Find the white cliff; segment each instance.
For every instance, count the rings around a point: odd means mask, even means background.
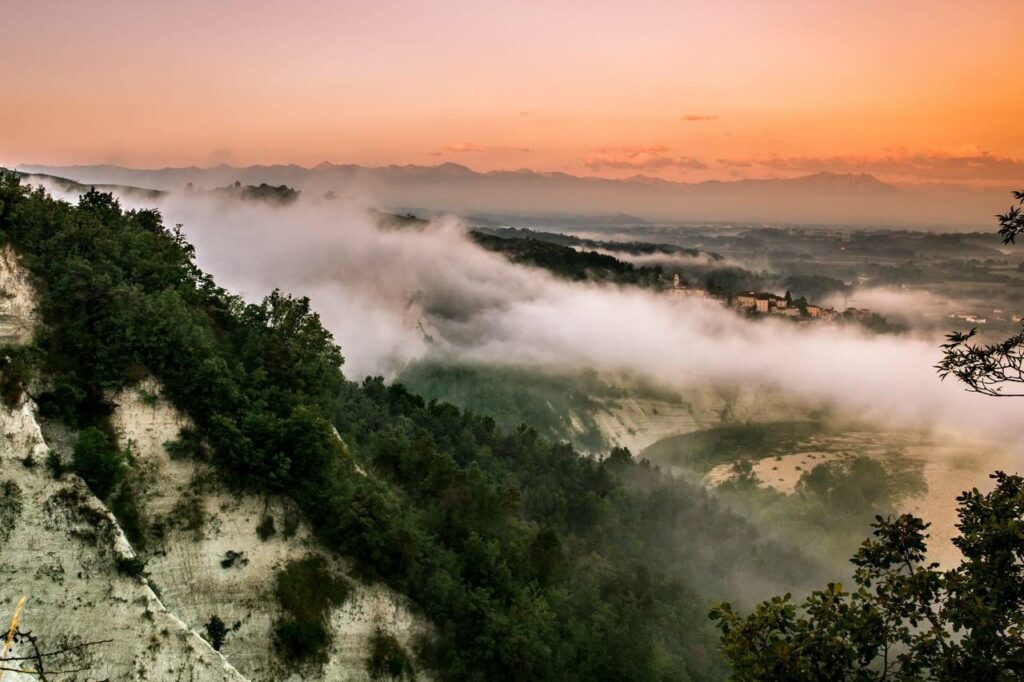
[[[19,598],[28,597],[20,620],[20,631],[30,631],[47,651],[85,642],[100,642],[47,661],[49,670],[75,669],[61,680],[189,680],[197,682],[256,680],[366,680],[371,637],[378,629],[394,636],[410,652],[416,637],[430,631],[429,623],[412,611],[402,596],[382,585],[365,585],[354,581],[350,597],[329,615],[334,638],[324,666],[298,669],[283,662],[274,647],[273,625],[280,614],[274,594],[274,573],[288,561],[320,553],[339,576],[348,572],[345,562],[322,553],[297,512],[284,501],[231,490],[207,463],[170,459],[163,443],[175,439],[188,421],[161,396],[157,382],[148,381],[111,397],[116,406],[111,422],[121,446],[132,450],[132,475],[144,488],[142,511],[151,523],[162,524],[166,531],[142,553],[148,575],[132,577],[117,567],[137,554],[112,514],[79,477],[68,472],[55,479],[46,462],[51,453],[31,400],[24,398],[13,408],[0,403],[0,629],[5,631]],[[28,342],[37,322],[30,279],[9,248],[0,249],[0,345]],[[230,628],[219,653],[209,644],[204,626],[215,614]],[[46,431],[66,464],[74,434],[49,424]],[[266,516],[273,517],[277,532],[263,540],[256,529]],[[39,679],[32,675],[0,671],[2,682]],[[8,655],[15,658],[31,655],[29,644],[21,641]],[[31,662],[11,659],[0,667],[31,667]],[[230,551],[238,558],[228,568],[221,564]]]

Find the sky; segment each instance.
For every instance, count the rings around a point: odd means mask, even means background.
[[[640,174],[676,181],[796,176],[820,171],[867,172],[897,183],[960,183],[1003,187],[1024,181],[1024,39],[1024,4],[1018,0],[863,2],[632,0],[625,2],[442,0],[436,2],[320,0],[292,3],[264,0],[113,1],[77,2],[1,0],[0,44],[5,45],[4,106],[0,107],[0,164],[113,163],[136,167],[262,163],[463,164],[480,171],[524,168],[617,178]]]

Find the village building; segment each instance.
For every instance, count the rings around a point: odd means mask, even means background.
[[[706,289],[684,286],[681,281],[680,275],[677,273],[673,275],[673,285],[665,291],[666,295],[674,297],[693,297],[704,298],[707,294]]]
[[[748,309],[755,309],[757,302],[758,294],[754,292],[743,292],[736,295],[734,300],[737,307]]]

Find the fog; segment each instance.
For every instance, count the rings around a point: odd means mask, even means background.
[[[349,201],[301,201],[284,207],[197,194],[169,194],[158,202],[167,224],[179,224],[197,249],[197,263],[223,286],[255,302],[275,288],[309,297],[345,354],[345,373],[355,380],[374,373],[393,379],[409,362],[432,357],[530,365],[561,370],[580,367],[625,373],[674,387],[706,382],[774,387],[811,402],[827,404],[854,416],[903,427],[932,427],[1001,441],[1015,446],[1024,439],[1017,401],[992,399],[969,393],[953,381],[940,382],[933,367],[941,355],[935,339],[873,335],[850,326],[800,325],[772,319],[748,320],[711,301],[677,300],[639,289],[571,282],[555,278],[544,271],[511,264],[503,256],[480,249],[466,235],[466,227],[455,217],[435,220],[423,228],[381,228],[368,206]],[[887,302],[898,308],[921,294],[869,289],[856,300],[886,313]],[[126,206],[140,201],[125,197]]]
[[[971,395],[954,382],[940,382],[933,367],[940,354],[934,342],[912,338],[868,335],[847,327],[800,325],[775,320],[747,321],[713,302],[679,301],[637,289],[566,282],[539,270],[511,264],[499,255],[482,250],[465,237],[465,228],[454,218],[436,220],[422,229],[381,229],[365,206],[335,202],[301,202],[285,207],[173,194],[160,205],[168,224],[179,223],[197,249],[198,264],[222,285],[255,302],[274,288],[309,297],[344,352],[347,376],[357,379],[372,373],[393,377],[409,362],[434,356],[565,369],[580,367],[632,374],[676,387],[704,381],[776,387],[810,401],[827,403],[854,415],[903,426],[934,426],[1017,442],[1022,435],[1016,402]]]

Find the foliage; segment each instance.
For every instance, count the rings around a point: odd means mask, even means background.
[[[335,576],[329,571],[325,560],[319,555],[289,562],[276,576],[275,594],[284,616],[275,626],[275,633],[288,658],[295,661],[322,660],[325,651],[332,641],[332,634],[328,624],[330,609],[343,603],[350,593],[350,587],[344,579]]]
[[[127,556],[118,554],[115,558],[115,567],[118,572],[129,577],[142,577],[146,575],[146,563],[144,559],[137,555]]]
[[[142,498],[143,494],[141,483],[129,468],[127,475],[109,498],[108,503],[111,511],[117,519],[119,525],[136,551],[143,551],[147,548],[150,523],[143,510]]]
[[[0,399],[7,408],[14,408],[20,400],[30,379],[35,371],[38,360],[38,354],[34,348],[30,346],[22,347],[0,347]]]
[[[999,234],[1003,240],[1003,244],[1014,244],[1016,237],[1024,231],[1024,212],[1020,209],[1024,208],[1024,191],[1014,191],[1012,194],[1018,205],[1012,206],[1005,214],[1001,214],[997,216],[1000,225]]]
[[[239,180],[231,185],[214,189],[213,194],[246,200],[262,201],[273,204],[284,205],[290,204],[297,200],[301,192],[286,185],[274,186],[264,183],[257,186],[249,185],[242,185]]]
[[[481,247],[501,253],[514,263],[522,263],[543,268],[563,278],[580,281],[586,280],[654,287],[661,287],[662,267],[638,266],[595,251],[578,251],[571,247],[534,239],[504,238],[474,230],[470,235]]]
[[[108,438],[109,393],[151,375],[161,382],[164,397],[189,416],[194,429],[181,453],[202,453],[232,484],[255,492],[290,497],[323,547],[349,557],[362,575],[383,581],[409,598],[436,627],[435,660],[447,679],[708,679],[722,672],[704,602],[691,587],[700,579],[705,594],[726,592],[753,575],[787,584],[815,568],[799,551],[760,538],[753,528],[694,485],[674,479],[618,450],[603,458],[583,458],[570,445],[548,442],[529,429],[501,430],[492,419],[424,399],[375,377],[356,384],[342,377],[342,355],[307,300],[275,292],[259,303],[247,303],[224,291],[194,265],[192,247],[153,210],[123,211],[112,195],[89,191],[74,206],[21,186],[14,174],[0,172],[0,234],[18,250],[34,277],[43,323],[35,344],[48,389],[38,396],[39,408],[83,431],[74,464],[98,494],[115,490],[124,462]],[[275,632],[287,653],[314,661],[330,635],[315,604],[322,603],[323,576],[311,565],[283,571],[275,586],[284,615]]]
[[[204,626],[206,632],[207,638],[211,645],[215,650],[220,651],[223,644],[229,631],[222,619],[216,615],[212,615],[210,619]]]
[[[1020,679],[1024,672],[1024,540],[1019,528],[1024,521],[1024,479],[997,471],[995,491],[984,494],[975,489],[958,496],[959,536],[953,541],[964,557],[959,567],[940,572],[936,563],[925,563],[926,523],[911,515],[876,519],[874,536],[854,556],[856,590],[847,593],[838,583],[811,594],[798,608],[788,594],[765,601],[744,617],[726,603],[715,608],[710,615],[723,633],[723,649],[737,680],[913,680]]]
[[[372,680],[392,680],[415,679],[415,669],[411,658],[394,636],[377,627],[370,641],[370,655],[367,661],[367,670]]]
[[[206,524],[207,518],[202,497],[193,491],[180,497],[168,515],[169,524],[182,530],[190,531],[197,534],[201,533]]]
[[[50,449],[47,454],[46,461],[47,468],[55,480],[59,480],[64,474],[68,470],[60,454],[55,450]]]
[[[936,366],[942,379],[952,376],[966,385],[967,390],[995,397],[1024,397],[1024,390],[1013,388],[1024,383],[1024,331],[999,342],[990,344],[980,344],[971,341],[978,335],[977,327],[965,332],[954,331],[947,335],[947,343],[943,345],[943,358]],[[1024,192],[1017,191],[1012,194],[1019,204],[1011,207],[1007,213],[998,216],[1000,227],[999,233],[1005,245],[1015,243],[1016,236],[1024,230],[1024,215],[1020,210],[1024,205]]]
[[[263,517],[256,527],[257,534],[261,541],[266,541],[276,534],[276,529],[273,517],[268,514]]]
[[[83,478],[95,495],[101,499],[106,500],[125,476],[126,464],[121,454],[104,431],[96,427],[90,427],[80,432],[73,450],[72,465],[75,472]]]
[[[600,408],[612,406],[627,393],[601,380],[595,373],[557,374],[537,370],[469,363],[449,363],[422,361],[408,366],[399,377],[403,385],[427,399],[444,400],[492,417],[501,428],[512,429],[526,423],[546,439],[570,441],[582,449],[592,452],[603,452],[609,447],[592,414]]]
[[[20,487],[14,480],[6,480],[0,487],[0,542],[6,542],[12,533],[16,522],[23,509],[23,495]]]

